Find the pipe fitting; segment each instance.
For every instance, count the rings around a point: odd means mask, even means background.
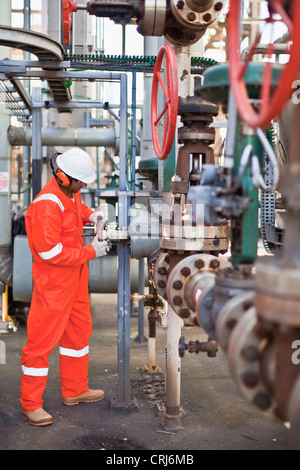
[[[176,264],[168,275],[165,295],[168,301],[175,312],[185,323],[194,326],[200,326],[201,323],[199,318],[197,306],[201,297],[208,288],[214,283],[214,279],[217,266],[221,269],[231,266],[231,264],[227,259],[223,258],[218,259],[214,256],[209,254],[197,254],[184,258]]]

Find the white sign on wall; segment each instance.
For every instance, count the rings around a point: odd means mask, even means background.
[[[9,192],[9,173],[7,172],[0,172],[0,192]]]

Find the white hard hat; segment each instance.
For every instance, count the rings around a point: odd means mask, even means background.
[[[96,180],[96,175],[93,167],[93,163],[91,158],[89,154],[83,150],[79,148],[73,148],[63,153],[58,156],[56,162],[59,168],[66,174],[71,177],[87,184],[91,183]]]

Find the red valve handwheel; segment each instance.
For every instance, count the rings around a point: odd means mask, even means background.
[[[273,91],[271,95],[272,66],[271,62],[266,62],[260,95],[260,106],[258,112],[254,109],[250,102],[244,77],[249,63],[260,40],[260,36],[258,36],[250,48],[245,61],[241,61],[240,48],[241,0],[230,0],[228,20],[228,30],[229,74],[232,90],[240,117],[247,124],[253,128],[261,127],[262,128],[267,127],[273,119],[280,115],[285,105],[290,98],[293,91],[292,84],[298,78],[300,70],[300,1],[294,2],[293,15],[293,20],[288,16],[283,7],[282,0],[273,0],[269,2],[270,17],[267,22],[272,23],[274,13],[279,14],[289,30],[291,40],[290,57],[288,63],[284,65],[278,83]],[[268,44],[268,55],[270,58],[274,51],[274,47],[272,43]]]
[[[159,160],[165,160],[169,155],[171,151],[175,137],[178,108],[178,82],[176,57],[172,46],[165,44],[160,49],[157,56],[154,69],[152,88],[151,109],[151,127],[154,150]],[[158,97],[159,85],[161,86],[164,96],[164,107],[158,116],[157,108],[158,106]],[[158,126],[161,120],[165,115],[164,129],[161,145],[159,138],[159,131]],[[161,76],[161,68],[164,57],[165,55],[165,67],[166,87]]]
[[[70,0],[63,0],[62,5],[63,28],[63,38],[65,45],[69,45],[71,41],[71,35],[72,17],[72,13],[77,11],[77,2]]]

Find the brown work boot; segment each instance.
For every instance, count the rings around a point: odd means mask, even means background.
[[[104,391],[100,390],[90,390],[84,394],[75,397],[67,398],[63,398],[63,404],[68,405],[75,405],[79,403],[88,403],[101,401],[104,397]]]
[[[22,417],[26,420],[31,424],[37,426],[45,426],[49,425],[53,423],[53,419],[51,415],[46,412],[43,408],[41,408],[36,410],[27,412],[23,411],[22,412]]]

